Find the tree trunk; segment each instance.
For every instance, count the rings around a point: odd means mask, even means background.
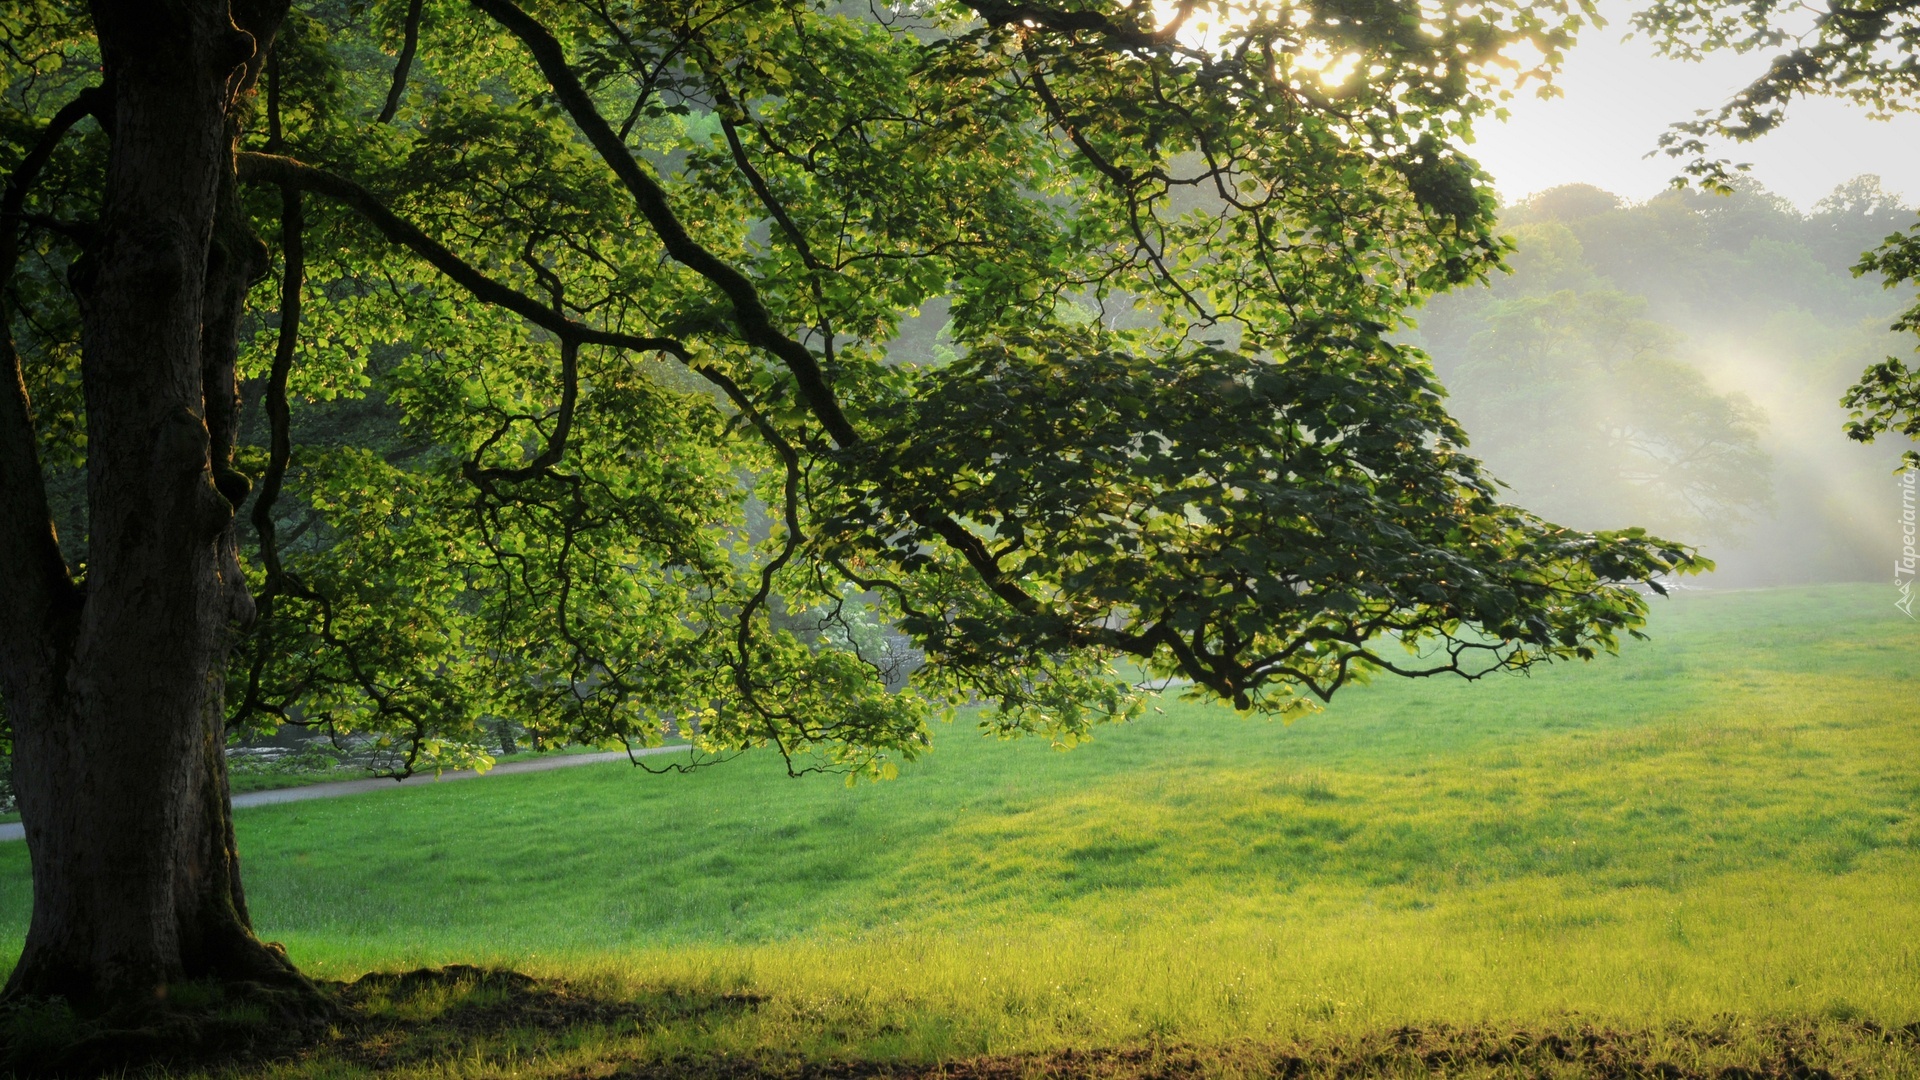
[[[263,944],[251,932],[234,843],[224,755],[224,679],[230,629],[253,614],[234,550],[233,517],[246,485],[229,466],[236,423],[234,361],[242,301],[265,259],[232,201],[232,104],[247,89],[283,12],[243,11],[221,0],[97,0],[93,8],[112,105],[101,118],[111,137],[100,237],[72,274],[81,301],[91,559],[81,589],[0,623],[0,684],[15,737],[16,787],[33,868],[33,921],[7,992],[59,996],[97,1008],[164,1005],[170,985],[191,978],[306,986],[277,947]]]

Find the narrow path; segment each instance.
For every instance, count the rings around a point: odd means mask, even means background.
[[[485,773],[469,770],[451,770],[437,775],[421,773],[400,781],[379,778],[323,783],[239,794],[232,797],[232,808],[239,809],[353,795],[404,787],[496,776],[540,772],[575,766],[630,760],[626,751],[614,751],[554,756],[500,764]],[[18,822],[0,824],[0,842],[24,840],[24,826]],[[685,744],[636,749],[633,756],[649,756],[686,750]]]

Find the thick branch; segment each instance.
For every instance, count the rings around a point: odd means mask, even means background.
[[[524,44],[549,82],[558,101],[630,193],[671,257],[704,277],[728,298],[746,342],[775,356],[792,374],[805,401],[835,443],[844,448],[858,444],[859,438],[832,391],[813,351],[778,328],[757,289],[746,276],[693,239],[670,206],[666,193],[648,169],[637,160],[600,112],[569,64],[559,40],[510,0],[472,0],[473,5],[497,21]]]
[[[561,340],[561,399],[553,430],[540,454],[523,467],[511,469],[482,468],[477,459],[466,464],[465,474],[476,486],[489,491],[492,481],[521,482],[543,475],[563,458],[570,433],[578,396],[578,342],[570,337]]]
[[[1007,2],[1003,0],[966,0],[965,4],[991,26],[1025,25],[1068,35],[1095,34],[1123,50],[1145,52],[1165,52],[1175,44],[1177,31],[1187,18],[1191,4],[1181,4],[1175,19],[1158,31],[1143,30],[1140,26],[1123,23],[1101,12],[1088,10],[1068,11],[1037,3]]]
[[[0,654],[10,654],[25,643],[26,636],[43,631],[58,602],[75,597],[71,576],[60,551],[48,504],[21,361],[14,345],[4,299],[19,258],[19,228],[27,194],[68,131],[100,105],[101,89],[88,88],[58,112],[9,178],[0,199]]]
[[[256,153],[236,155],[241,182],[282,185],[321,194],[350,206],[393,243],[408,248],[484,303],[507,309],[566,341],[650,352],[665,352],[685,360],[689,356],[684,346],[675,339],[643,336],[595,328],[569,318],[537,300],[483,274],[445,246],[388,209],[377,197],[356,182],[287,157]]]
[[[753,163],[738,135],[737,126],[723,111],[719,116],[722,130],[738,168],[764,207],[785,232],[804,265],[817,275],[824,269],[815,256],[804,234],[780,201],[776,198],[764,177]],[[714,85],[723,103],[731,105],[731,101],[715,80]]]
[[[291,186],[282,187],[282,229],[283,269],[277,345],[262,400],[269,425],[269,458],[250,516],[258,537],[265,578],[260,594],[255,597],[257,620],[247,688],[239,709],[243,715],[260,706],[259,692],[276,630],[273,610],[286,579],[273,511],[282,490],[290,456],[290,412],[286,389],[296,349],[304,278],[304,211],[301,190]]]
[[[410,0],[403,30],[403,43],[397,58],[389,93],[376,122],[384,124],[390,122],[396,114],[404,92],[410,70],[416,51],[423,4],[423,0]]]
[[[1023,46],[1023,54],[1030,66],[1031,83],[1037,95],[1056,124],[1065,132],[1072,143],[1093,166],[1110,180],[1131,205],[1133,192],[1138,186],[1135,173],[1113,162],[1094,147],[1060,101],[1054,95],[1044,76],[1041,61],[1029,43]]]
[[[258,534],[267,575],[266,588],[258,603],[262,619],[270,615],[271,598],[282,572],[272,511],[279,496],[290,457],[290,411],[287,396],[287,385],[296,348],[304,280],[304,211],[301,191],[289,185],[282,192],[283,271],[278,339],[262,402],[270,428],[269,459],[251,515]]]

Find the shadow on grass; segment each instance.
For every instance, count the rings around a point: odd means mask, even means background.
[[[688,1025],[754,1008],[760,999],[743,994],[702,994],[678,990],[606,996],[561,980],[540,980],[512,971],[454,965],[399,973],[371,973],[351,983],[322,983],[319,998],[294,1011],[253,985],[176,985],[165,1008],[143,1010],[140,1016],[82,1016],[60,1001],[17,1000],[0,1013],[0,1075],[66,1077],[211,1071],[239,1075],[302,1063],[332,1063],[352,1071],[378,1072],[458,1058],[542,1057],[569,1046],[590,1045],[612,1035]]]
[[[379,1071],[479,1052],[485,1056],[543,1054],[572,1046],[589,1045],[606,1037],[697,1024],[754,1009],[763,999],[746,993],[704,993],[675,989],[611,996],[564,980],[536,979],[514,971],[455,965],[396,974],[372,973],[339,988],[338,999],[352,1017],[328,1044],[308,1051]]]

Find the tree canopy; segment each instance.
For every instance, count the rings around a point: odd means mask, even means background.
[[[993,725],[1065,738],[1135,705],[1117,656],[1251,708],[1291,711],[1367,672],[1474,674],[1612,647],[1643,611],[1631,583],[1699,565],[1690,551],[1639,534],[1569,532],[1504,504],[1463,444],[1425,357],[1390,336],[1428,293],[1484,278],[1503,256],[1487,181],[1456,147],[1499,95],[1502,50],[1523,39],[1554,55],[1582,19],[1524,2],[1420,10],[1331,4],[1144,6],[541,3],[408,4],[299,3],[287,16],[237,127],[241,207],[273,252],[250,297],[240,364],[247,412],[221,489],[244,501],[242,543],[260,612],[228,675],[236,722],[293,720],[390,740],[398,771],[476,761],[486,717],[506,714],[551,737],[649,744],[676,722],[710,752],[772,742],[802,767],[872,768],[924,744],[928,711],[975,697],[995,704]],[[6,161],[14,169],[6,232],[22,239],[6,302],[67,560],[85,574],[83,351],[71,282],[84,273],[111,134],[79,109],[99,62],[85,11],[41,1],[7,15]],[[906,692],[891,693],[862,626],[900,626],[929,658]],[[942,356],[915,339],[933,306],[947,312]]]
[[[1644,621],[1644,589],[1706,564],[1689,548],[1642,532],[1568,530],[1508,504],[1466,446],[1426,357],[1397,336],[1423,298],[1488,276],[1506,254],[1488,181],[1461,149],[1535,56],[1554,63],[1586,13],[1527,0],[1462,5],[978,0],[865,6],[816,0],[518,1],[26,0],[0,13],[6,116],[0,127],[0,301],[6,306],[0,440],[0,673],[35,884],[34,917],[8,992],[152,1010],[180,978],[222,979],[312,1002],[318,991],[250,929],[221,750],[236,728],[292,721],[374,741],[395,773],[485,761],[489,720],[508,716],[545,738],[638,746],[683,731],[709,756],[770,744],[794,771],[882,772],[926,746],[930,715],[977,699],[989,729],[1071,739],[1138,706],[1137,679],[1180,679],[1241,709],[1292,713],[1370,674],[1479,676],[1612,649]],[[879,631],[905,633],[927,661],[900,687]]]

